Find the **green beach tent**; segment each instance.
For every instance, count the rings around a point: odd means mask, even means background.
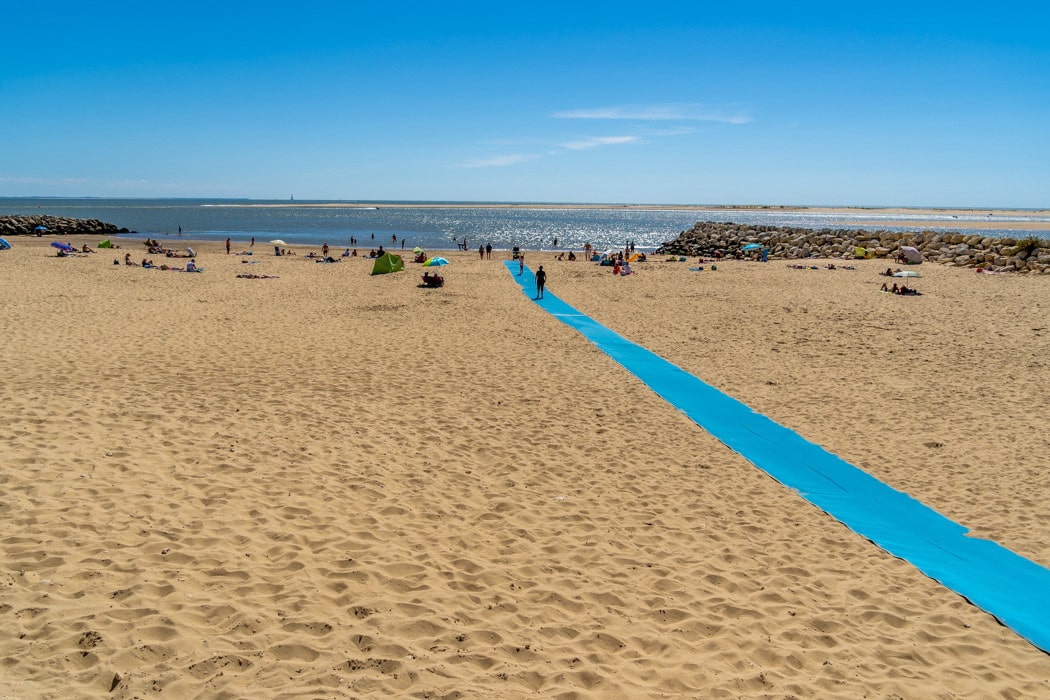
[[[97,247],[100,248],[112,248],[113,246],[112,242],[109,239],[105,239],[99,243]]]
[[[389,273],[404,270],[403,260],[400,256],[389,253],[385,253],[376,259],[371,273],[372,275]]]

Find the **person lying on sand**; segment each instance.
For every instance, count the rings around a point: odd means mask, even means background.
[[[887,283],[883,283],[881,287],[880,291],[887,292],[898,295],[922,295],[918,290],[903,285],[899,286],[895,283],[891,287],[887,287]]]
[[[252,279],[274,279],[279,278],[278,276],[264,275],[252,274],[239,274],[236,276],[237,278]]]

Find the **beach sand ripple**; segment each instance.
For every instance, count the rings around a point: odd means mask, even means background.
[[[0,435],[0,695],[19,697],[272,696],[300,695],[490,697],[980,696],[1043,697],[1050,694],[1050,660],[994,619],[812,507],[726,448],[521,294],[500,263],[453,254],[444,289],[419,290],[415,271],[370,278],[365,260],[326,265],[260,256],[254,270],[280,279],[237,280],[242,264],[204,243],[202,276],[113,266],[109,258],[55,259],[41,246],[19,246],[0,257],[0,390],[5,426]],[[1047,311],[1050,295],[1045,278],[989,277],[924,265],[923,296],[911,300],[878,293],[877,264],[850,271],[802,271],[743,263],[691,274],[685,264],[647,263],[633,278],[613,279],[601,268],[535,256],[551,270],[549,289],[581,310],[958,521],[1045,565],[1050,564],[1046,429]]]

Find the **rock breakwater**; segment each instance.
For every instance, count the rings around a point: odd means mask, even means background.
[[[697,256],[749,256],[742,249],[749,244],[758,244],[766,249],[769,259],[837,258],[850,259],[857,257],[894,258],[902,245],[919,249],[923,260],[956,266],[989,268],[995,270],[1050,274],[1050,240],[1032,237],[1027,239],[997,238],[953,232],[923,231],[906,233],[847,229],[812,229],[789,227],[759,226],[717,222],[699,222],[690,229],[682,232],[673,240],[665,243],[656,250],[657,254]],[[858,256],[858,249],[864,249],[865,255]]]
[[[59,236],[70,235],[110,235],[131,233],[127,228],[119,228],[112,224],[93,219],[79,219],[42,215],[14,216],[0,216],[0,236],[33,235]]]

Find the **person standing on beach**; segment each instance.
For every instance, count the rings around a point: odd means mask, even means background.
[[[253,236],[251,237],[250,248],[253,248],[255,243],[255,236]]]
[[[525,257],[523,252],[519,256],[519,269],[518,276],[521,276],[523,274],[524,266],[524,259]]]
[[[542,265],[540,265],[535,275],[537,292],[536,299],[542,299],[544,295],[544,288],[547,275]]]
[[[225,244],[226,250],[226,254],[229,255],[231,250],[231,241],[230,237],[227,237]]]
[[[479,259],[484,259],[485,250],[483,245],[479,245],[479,250],[478,248],[479,255]]]
[[[329,249],[327,242],[324,242],[322,246],[322,255],[323,259],[328,257]]]
[[[487,259],[491,259],[492,247],[491,243],[487,243],[485,248],[486,256]]]

